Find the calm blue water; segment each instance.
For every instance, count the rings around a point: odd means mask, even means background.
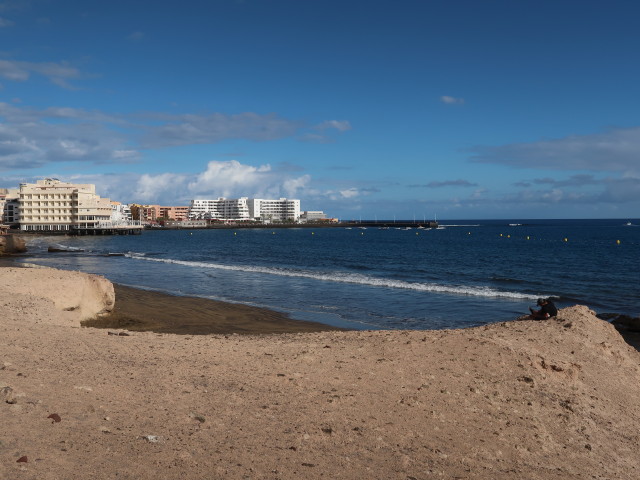
[[[334,325],[368,329],[428,329],[455,328],[509,320],[527,312],[538,296],[554,296],[559,307],[583,303],[599,313],[640,314],[640,226],[625,226],[626,220],[473,221],[442,222],[447,228],[434,230],[359,228],[146,231],[138,236],[72,237],[27,237],[30,257],[23,260],[59,268],[101,274],[120,284],[261,306],[290,313],[292,318],[319,321]],[[50,244],[83,249],[82,253],[47,253]],[[104,256],[110,252],[123,252],[126,256]]]

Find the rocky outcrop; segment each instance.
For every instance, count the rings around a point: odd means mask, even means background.
[[[27,251],[26,245],[24,240],[20,237],[16,235],[10,234],[5,235],[0,235],[0,256],[18,253],[22,253]]]
[[[640,333],[640,317],[633,317],[626,315],[620,315],[613,319],[612,324],[620,331],[622,330],[631,332]]]

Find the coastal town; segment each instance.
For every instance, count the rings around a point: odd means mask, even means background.
[[[337,219],[327,217],[323,211],[302,211],[300,199],[267,199],[243,197],[235,199],[220,197],[213,199],[192,199],[189,206],[165,206],[133,203],[127,204],[102,197],[96,193],[96,185],[68,183],[54,178],[46,178],[33,183],[23,183],[14,189],[0,189],[0,224],[4,230],[18,229],[23,233],[37,232],[71,234],[139,234],[143,228],[161,227],[168,228],[205,228],[217,226],[231,226],[294,225],[310,223],[319,224],[337,223]]]

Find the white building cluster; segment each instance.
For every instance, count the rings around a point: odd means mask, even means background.
[[[0,189],[0,225],[5,224],[24,231],[36,232],[65,233],[72,231],[79,233],[122,233],[117,230],[132,227],[141,228],[142,211],[145,223],[156,224],[156,218],[172,219],[172,226],[194,225],[207,226],[217,222],[234,223],[238,222],[281,223],[302,223],[326,220],[326,215],[320,211],[301,212],[299,199],[264,199],[243,197],[235,199],[220,197],[216,199],[193,199],[188,207],[162,207],[158,205],[124,205],[96,195],[95,185],[66,183],[54,178],[47,178],[34,183],[23,183],[16,189]]]
[[[246,197],[235,199],[228,199],[221,197],[217,199],[195,199],[191,201],[189,212],[189,220],[250,221],[259,221],[264,223],[277,222],[298,222],[301,216],[300,207],[300,200],[281,198],[277,200],[265,199],[250,199]]]

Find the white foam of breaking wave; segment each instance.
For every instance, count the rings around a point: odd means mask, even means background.
[[[365,285],[398,289],[406,289],[420,291],[483,297],[519,299],[536,299],[539,295],[530,295],[522,293],[496,290],[488,287],[482,287],[447,285],[443,285],[432,283],[422,283],[374,277],[355,273],[337,272],[325,273],[309,271],[255,266],[228,265],[202,262],[198,262],[146,257],[131,253],[125,255],[133,259],[173,264],[192,267],[265,274],[289,277],[306,278],[316,280]]]

